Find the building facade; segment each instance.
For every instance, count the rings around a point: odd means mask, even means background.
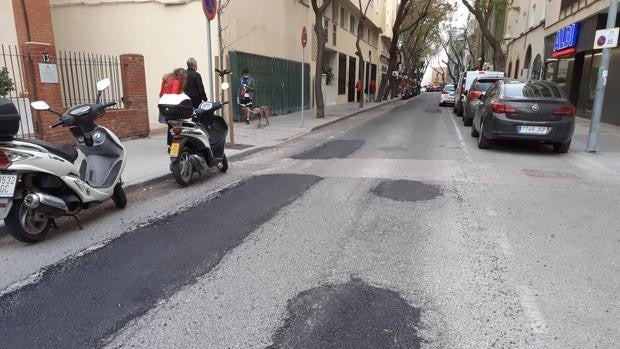
[[[545,21],[545,53],[544,78],[555,82],[562,86],[572,102],[577,108],[577,115],[591,119],[595,91],[602,54],[602,50],[594,50],[595,31],[606,27],[609,0],[582,1],[570,0],[549,1]],[[620,105],[616,100],[620,93],[620,47],[612,49],[611,63],[608,73],[602,117],[602,121],[620,126]],[[615,26],[620,26],[620,15]],[[556,43],[558,36],[562,39]]]
[[[204,80],[216,78],[207,69],[208,54],[206,29],[207,23],[199,0],[158,0],[148,1],[118,0],[50,0],[58,47],[96,52],[102,50],[110,54],[131,51],[143,54],[145,58],[149,110],[152,126],[157,127],[157,100],[162,75],[184,65],[188,57],[195,57]],[[236,98],[235,84],[243,68],[247,67],[256,75],[258,103],[269,105],[278,112],[288,112],[300,107],[301,85],[301,28],[305,26],[308,32],[308,45],[304,53],[304,60],[307,65],[306,94],[307,108],[312,103],[316,55],[316,41],[313,26],[315,16],[309,0],[262,0],[260,4],[243,0],[231,0],[221,16],[223,56],[227,67],[233,67],[232,86],[229,98]],[[360,75],[355,46],[360,15],[357,0],[334,0],[325,13],[324,24],[327,30],[326,56],[320,74],[324,74],[324,98],[327,105],[349,101],[354,97],[354,85]],[[369,0],[368,20],[359,34],[362,39],[361,45],[365,61],[370,57],[371,63],[366,69],[379,81],[383,67],[380,62],[386,54],[385,48],[391,37],[391,26],[396,10],[396,0]],[[213,56],[220,60],[217,20],[211,22]],[[284,93],[288,96],[286,101],[278,100]],[[219,78],[214,85],[217,94]],[[238,114],[236,107],[229,111]]]
[[[506,76],[511,78],[523,80],[532,79],[538,79],[542,78],[543,63],[545,52],[544,47],[545,27],[545,14],[547,1],[519,0],[515,0],[512,6],[508,7],[506,14],[504,42],[507,48],[506,64]]]

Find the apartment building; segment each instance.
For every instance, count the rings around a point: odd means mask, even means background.
[[[198,60],[198,68],[205,79],[214,78],[207,70],[207,49],[206,22],[200,0],[159,0],[145,1],[123,0],[50,0],[57,46],[66,49],[115,54],[122,52],[135,52],[144,55],[149,103],[149,114],[155,128],[157,117],[157,99],[162,75],[176,67],[182,67],[188,57],[193,56]],[[232,70],[232,86],[230,98],[234,99],[240,72],[243,68],[249,68],[257,82],[257,103],[271,106],[274,113],[285,113],[301,108],[301,29],[305,26],[308,31],[308,46],[305,51],[305,94],[306,108],[313,103],[313,89],[316,55],[316,38],[313,30],[314,14],[309,0],[231,0],[220,19],[222,28],[222,43],[225,48],[224,59]],[[326,56],[320,74],[324,74],[324,98],[327,105],[354,100],[354,85],[360,75],[355,44],[358,34],[362,39],[361,45],[365,61],[371,60],[366,69],[378,82],[387,69],[385,63],[391,35],[391,26],[396,12],[397,0],[371,0],[367,15],[368,19],[359,34],[356,29],[360,19],[359,3],[354,0],[334,0],[325,13],[324,24],[327,29]],[[219,59],[218,20],[211,22],[213,55]],[[239,115],[238,107],[232,102],[232,114]]]
[[[516,79],[540,79],[542,76],[543,60],[545,55],[544,45],[545,31],[545,14],[547,1],[543,0],[538,1],[530,0],[514,0],[512,6],[508,7],[506,13],[504,42],[507,48],[507,54],[506,58],[507,66],[506,76]]]

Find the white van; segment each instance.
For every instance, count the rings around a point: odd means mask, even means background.
[[[454,104],[454,112],[459,116],[463,116],[464,109],[464,105],[467,101],[466,100],[469,90],[475,78],[501,78],[505,76],[504,72],[492,71],[468,71],[461,74],[455,95]]]

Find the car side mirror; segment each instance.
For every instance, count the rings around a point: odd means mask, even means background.
[[[41,111],[46,111],[50,109],[49,105],[46,102],[42,101],[36,101],[31,103],[31,107],[36,110]]]

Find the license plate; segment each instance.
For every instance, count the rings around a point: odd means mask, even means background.
[[[545,135],[549,132],[549,128],[548,127],[534,126],[518,126],[518,133],[523,134],[541,135]]]
[[[13,197],[17,180],[17,175],[0,175],[0,197]]]
[[[170,151],[169,153],[170,157],[178,157],[180,148],[180,143],[172,143],[170,147]]]

